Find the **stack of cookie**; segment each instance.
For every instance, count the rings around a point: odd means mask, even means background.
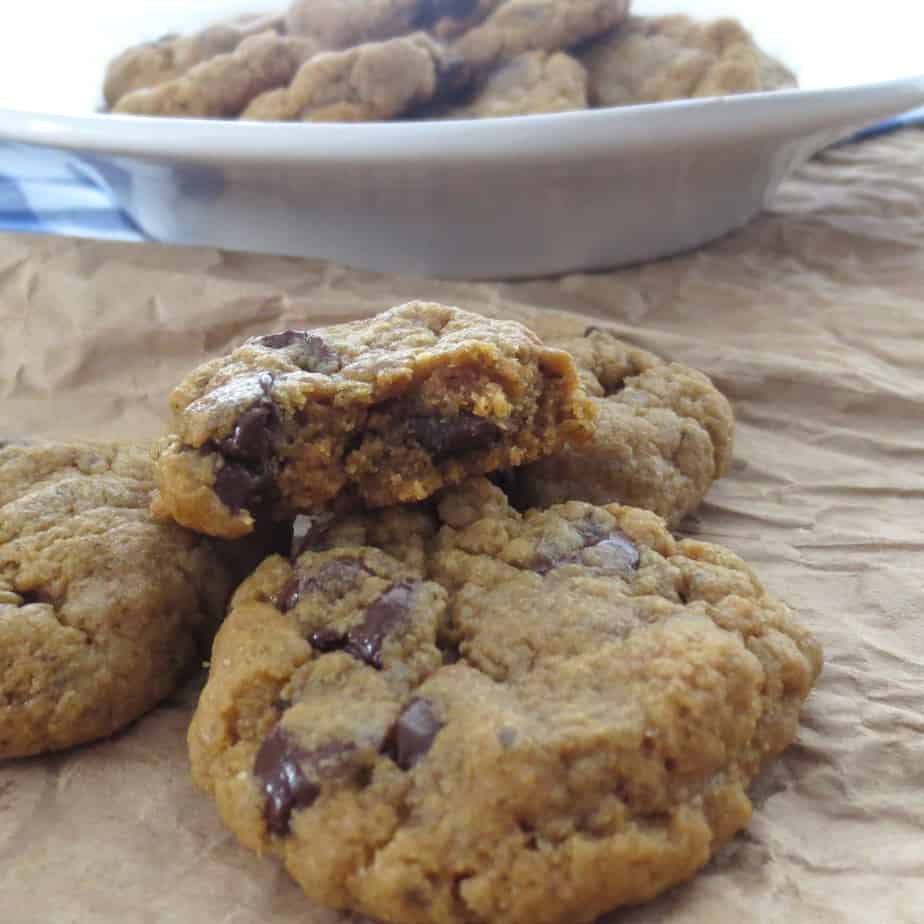
[[[107,734],[165,696],[220,618],[231,586],[238,585],[213,644],[209,677],[188,732],[192,774],[244,846],[277,855],[311,898],[394,922],[585,922],[616,905],[641,901],[692,875],[750,818],[747,784],[795,736],[799,709],[820,669],[820,647],[733,553],[707,543],[675,539],[666,527],[693,508],[730,463],[733,422],[729,405],[704,375],[635,349],[592,327],[584,337],[546,344],[521,326],[430,303],[410,303],[363,322],[260,336],[193,371],[173,394],[174,432],[155,449],[7,444],[0,456],[0,757],[36,753]]]
[[[279,121],[351,122],[409,118],[474,118],[519,115],[793,87],[796,80],[781,64],[763,53],[740,23],[726,19],[702,25],[684,16],[649,18],[628,16],[629,0],[294,0],[285,16],[245,15],[188,35],[173,34],[126,50],[109,64],[103,88],[107,109],[124,114]]]

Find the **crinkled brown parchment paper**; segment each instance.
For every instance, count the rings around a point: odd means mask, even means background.
[[[319,263],[154,246],[116,245],[22,236],[0,237],[0,432],[67,437],[135,437],[160,433],[168,389],[190,366],[248,335],[290,325],[343,320],[420,296],[528,321],[541,331],[603,319],[644,347],[707,370],[734,401],[740,423],[735,467],[685,529],[740,552],[818,634],[826,647],[826,669],[806,708],[799,740],[754,786],[754,822],[698,878],[650,905],[610,916],[617,924],[730,924],[740,922],[924,923],[924,278],[924,134],[908,134],[827,153],[787,184],[766,215],[743,232],[689,256],[613,273],[499,285],[442,283],[355,272]],[[174,922],[185,924],[317,923],[345,920],[306,901],[274,860],[257,858],[234,843],[188,778],[183,735],[198,688],[194,685],[114,739],[65,754],[0,765],[0,920],[7,923]]]

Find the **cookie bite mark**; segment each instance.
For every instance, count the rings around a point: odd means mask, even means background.
[[[323,508],[376,507],[425,499],[439,488],[475,474],[523,464],[568,445],[586,442],[593,429],[594,409],[567,354],[546,348],[536,337],[516,322],[495,321],[437,304],[416,302],[401,306],[369,320],[312,331],[288,330],[249,340],[229,356],[214,360],[192,373],[173,393],[176,434],[166,443],[158,464],[160,494],[153,508],[194,529],[220,536],[240,535],[252,529],[257,517],[289,518]]]
[[[430,702],[424,699],[415,698],[405,707],[388,732],[383,752],[395,762],[401,770],[407,771],[412,769],[429,751],[436,737],[444,725],[437,717]]]

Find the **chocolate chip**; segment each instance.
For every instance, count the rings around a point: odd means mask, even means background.
[[[285,349],[290,360],[305,371],[329,374],[339,371],[340,363],[338,354],[322,336],[306,331],[289,329],[276,334],[267,335],[258,339],[258,343],[271,349]]]
[[[308,639],[313,648],[323,653],[327,653],[333,651],[342,650],[346,644],[346,639],[344,635],[330,628],[323,628],[310,634]]]
[[[364,620],[361,624],[352,628],[347,635],[346,652],[377,669],[382,669],[381,649],[389,633],[406,620],[411,601],[419,582],[400,582],[392,585],[386,590],[367,608]]]
[[[542,575],[568,564],[575,564],[581,561],[581,552],[590,549],[597,550],[597,556],[600,561],[595,567],[603,567],[606,571],[625,573],[638,568],[640,561],[640,553],[638,547],[621,531],[588,519],[574,527],[582,539],[582,545],[571,554],[555,557],[538,551],[530,569]]]
[[[444,18],[463,19],[472,15],[478,9],[478,0],[420,0],[412,24],[414,28],[429,28]]]
[[[219,443],[219,449],[223,455],[246,462],[263,463],[270,457],[273,445],[279,434],[279,414],[274,402],[264,399],[245,411],[238,420],[231,437],[227,438]]]
[[[260,746],[255,759],[253,773],[260,779],[265,800],[264,817],[270,832],[282,837],[288,833],[291,814],[293,810],[310,806],[320,794],[320,788],[306,777],[301,765],[310,756],[305,750],[297,746],[285,729],[277,725]]]
[[[601,523],[589,519],[576,525],[576,530],[581,537],[583,547],[586,548],[597,544],[612,535],[612,530]]]
[[[429,751],[435,738],[444,725],[437,719],[429,702],[423,699],[414,699],[405,708],[394,723],[386,736],[385,753],[403,770],[411,770]]]
[[[321,592],[339,597],[357,587],[359,575],[369,575],[374,574],[363,563],[351,558],[338,558],[326,562],[314,570],[304,573],[295,572],[278,596],[278,606],[281,611],[287,611],[296,605],[303,594]]]
[[[627,537],[620,533],[617,533],[592,546],[599,560],[593,563],[597,567],[602,567],[608,572],[626,573],[638,569],[640,562],[640,551]]]
[[[224,465],[217,473],[213,487],[215,493],[226,507],[236,514],[245,508],[251,509],[262,506],[269,500],[272,484],[265,472],[254,472],[243,465],[231,462]]]
[[[410,434],[423,448],[437,456],[487,448],[493,444],[502,433],[501,428],[495,423],[484,418],[465,412],[459,415],[451,417],[433,416],[416,416],[408,419],[407,426]]]
[[[270,349],[282,349],[304,340],[306,335],[306,331],[288,329],[281,332],[263,336],[256,339],[258,343]]]

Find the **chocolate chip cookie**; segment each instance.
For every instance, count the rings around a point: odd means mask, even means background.
[[[592,44],[582,58],[589,71],[591,104],[597,106],[616,106],[789,88],[797,86],[794,75],[778,61],[762,51],[747,30],[736,20],[721,19],[705,23],[679,15],[663,17],[632,17],[611,35]]]
[[[124,726],[169,694],[222,616],[233,578],[211,541],[171,524],[155,524],[147,513],[153,489],[150,447],[37,443],[0,446],[0,758],[17,757],[63,748],[104,736]]]
[[[215,799],[225,823],[250,849],[276,854],[311,898],[398,924],[504,921],[508,924],[588,922],[609,908],[647,899],[694,874],[751,817],[747,783],[794,738],[801,705],[821,667],[819,646],[735,555],[713,545],[672,539],[659,518],[645,510],[574,503],[519,515],[491,483],[480,477],[440,493],[437,502],[371,513],[330,524],[295,561],[270,557],[238,591],[214,645],[210,676],[190,728],[189,743],[194,780]]]
[[[606,32],[622,22],[628,11],[629,0],[505,0],[486,19],[464,33],[453,43],[452,48],[462,57],[473,72],[482,73],[503,61],[509,60],[527,51],[556,51],[570,49],[593,37]]]
[[[287,27],[292,34],[306,36],[327,49],[342,49],[372,41],[378,41],[420,30],[425,30],[441,38],[448,38],[463,31],[487,16],[502,0],[294,0],[286,14]]]
[[[574,362],[566,352],[548,348],[517,322],[492,320],[443,305],[413,301],[366,320],[312,331],[290,330],[249,340],[238,349],[195,370],[172,394],[176,434],[167,441],[158,463],[160,493],[154,512],[213,535],[232,537],[249,533],[260,514],[280,518],[332,504],[382,506],[425,498],[445,484],[457,483],[469,475],[527,463],[572,443],[586,442],[592,430],[593,408],[581,385]]]
[[[287,86],[303,63],[320,49],[308,39],[279,34],[270,30],[246,38],[230,52],[212,57],[196,65],[176,78],[125,94],[116,103],[113,109],[116,113],[155,116],[214,118],[233,118],[238,116],[255,97],[275,89]]]
[[[548,113],[587,108],[587,72],[577,59],[563,52],[530,51],[517,56],[488,73],[487,77],[478,84],[473,94],[464,104],[450,107],[434,115],[443,118],[483,118]]]
[[[389,119],[430,101],[451,77],[453,62],[442,46],[424,33],[419,33],[362,45],[341,51],[323,52],[312,57],[301,66],[289,86],[269,91],[254,98],[240,116],[244,120],[338,122],[377,121]]]
[[[621,341],[601,328],[589,328],[584,337],[552,339],[549,344],[568,351],[574,357],[597,411],[597,429],[590,443],[578,448],[569,448],[509,474],[504,483],[517,507],[545,506],[569,500],[581,500],[599,504],[617,502],[652,510],[674,525],[696,508],[714,481],[726,473],[732,459],[734,419],[729,402],[702,373],[680,364],[670,363]]]
[[[232,52],[246,37],[269,31],[281,32],[283,18],[264,14],[245,14],[210,26],[191,35],[168,34],[155,41],[143,43],[127,49],[110,62],[106,71],[103,92],[107,107],[112,108],[122,96],[137,90],[149,88],[179,77],[195,66],[218,55]]]

